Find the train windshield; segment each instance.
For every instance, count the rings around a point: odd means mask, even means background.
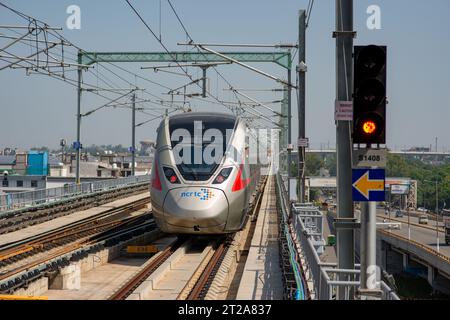
[[[192,115],[184,115],[181,117],[174,117],[169,120],[169,128],[172,146],[177,163],[177,167],[184,179],[192,181],[206,181],[213,175],[222,159],[235,125],[236,119],[234,116],[230,116],[213,114],[201,115]]]

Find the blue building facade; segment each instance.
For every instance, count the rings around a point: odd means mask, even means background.
[[[47,176],[48,174],[49,161],[48,152],[29,151],[28,154],[28,159],[27,174],[30,175],[34,175]]]

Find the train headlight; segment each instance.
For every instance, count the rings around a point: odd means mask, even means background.
[[[170,183],[175,184],[179,184],[180,182],[175,172],[172,168],[167,167],[163,167],[164,174],[166,178]]]
[[[222,183],[230,176],[232,169],[230,166],[229,168],[225,168],[221,170],[217,177],[214,179],[213,184],[218,184]]]

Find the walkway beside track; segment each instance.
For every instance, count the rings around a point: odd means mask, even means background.
[[[336,263],[337,261],[337,256],[336,247],[334,246],[328,246],[328,245],[324,247],[324,251],[322,255],[320,255],[320,259],[322,262],[331,263]],[[328,215],[327,211],[322,211],[323,215],[323,236],[326,241],[327,241],[329,235],[334,234],[335,236],[334,228],[331,224],[333,221]]]
[[[282,271],[280,267],[279,245],[278,224],[278,214],[276,208],[275,176],[269,176],[264,192],[259,212],[253,237],[244,269],[236,299],[239,300],[279,300],[283,299],[283,292]]]
[[[59,217],[49,221],[31,226],[12,232],[0,235],[0,245],[2,245],[17,241],[43,233],[69,224],[95,215],[106,211],[144,198],[149,196],[148,191],[143,193],[107,203],[97,207],[93,207],[86,210],[71,213],[65,216]],[[131,212],[129,215],[132,216]]]

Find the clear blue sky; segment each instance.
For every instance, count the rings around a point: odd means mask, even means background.
[[[415,1],[407,0],[356,0],[354,11],[355,29],[359,34],[354,44],[383,44],[388,46],[388,117],[387,138],[389,147],[397,149],[406,146],[430,146],[438,136],[439,148],[450,149],[450,4],[448,0]],[[22,70],[2,70],[0,74],[0,98],[1,104],[0,147],[15,146],[25,148],[44,145],[56,148],[60,138],[75,141],[76,92],[74,87],[43,76],[25,76]],[[230,0],[226,1],[208,0],[171,0],[195,41],[202,42],[235,43],[296,43],[298,10],[306,7],[308,1]],[[91,51],[163,51],[159,45],[123,0],[62,0],[58,1],[0,0],[6,4],[55,26],[63,27],[63,35],[84,49]],[[307,34],[307,133],[314,148],[329,143],[333,147],[335,139],[335,127],[333,117],[335,93],[335,41],[331,36],[335,23],[335,1],[316,0]],[[83,123],[82,140],[84,144],[130,144],[130,110],[104,109],[87,118]],[[276,88],[275,83],[249,71],[232,65],[218,68],[236,88]],[[186,37],[165,0],[162,0],[162,40],[172,50],[183,50],[175,43],[185,41]],[[133,0],[134,4],[155,31],[159,32],[159,0]],[[128,69],[173,88],[187,81],[179,77],[139,70],[142,65],[123,64]],[[369,31],[366,27],[366,8],[374,3],[381,7],[382,30]],[[81,30],[68,30],[65,25],[67,5],[80,5],[82,14]],[[210,91],[224,99],[232,99],[223,82],[216,83],[216,73],[210,72]],[[137,139],[154,139],[157,121],[137,129]],[[101,104],[103,100],[88,96],[83,96],[83,110],[87,111]],[[0,21],[4,24],[17,24],[22,22],[0,7]],[[274,65],[254,64],[259,68],[284,78],[286,73]],[[252,92],[248,94],[263,101],[280,99],[280,94]],[[224,110],[219,106],[194,102],[194,107],[199,110]],[[163,98],[165,90],[156,86],[146,86],[150,91]],[[139,115],[138,122],[150,118],[146,115]],[[129,80],[140,85],[147,84],[134,79]],[[295,125],[293,137],[298,136]],[[297,105],[294,95],[293,106]]]

